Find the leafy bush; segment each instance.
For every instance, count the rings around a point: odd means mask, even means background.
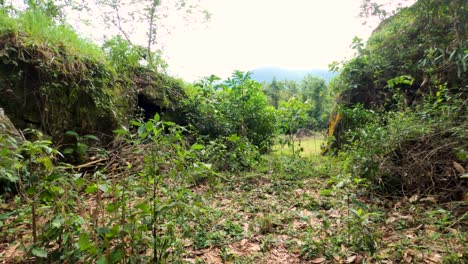
[[[188,114],[190,123],[197,128],[200,134],[208,136],[212,139],[219,137],[227,137],[236,134],[247,139],[252,144],[258,147],[260,152],[265,152],[272,146],[275,129],[275,111],[273,107],[269,105],[265,96],[261,91],[261,84],[250,79],[250,73],[245,73],[237,71],[229,79],[222,83],[217,83],[220,79],[214,76],[201,81],[194,86],[188,93],[190,97],[189,103],[194,111]]]
[[[278,115],[279,131],[287,135],[280,143],[282,145],[287,145],[292,148],[292,153],[294,157],[300,154],[300,150],[295,149],[296,142],[295,141],[295,134],[299,129],[304,127],[311,118],[308,116],[307,112],[310,111],[310,105],[301,101],[296,99],[295,97],[291,97],[288,101],[281,103],[280,107],[277,112]]]
[[[347,133],[349,144],[346,149],[352,160],[352,164],[349,168],[352,172],[372,180],[381,190],[395,192],[409,195],[414,193],[439,195],[442,199],[461,198],[466,189],[462,183],[461,175],[462,171],[456,167],[466,168],[468,160],[459,154],[467,147],[466,122],[462,121],[466,113],[463,106],[465,102],[458,99],[454,99],[441,105],[438,99],[429,99],[428,99],[425,106],[421,106],[416,110],[379,113],[358,108],[346,110],[346,113],[358,114],[366,120],[361,126]]]
[[[13,193],[16,192],[14,185],[19,179],[17,173],[17,169],[19,162],[19,156],[17,152],[18,147],[20,144],[16,138],[8,134],[1,133],[0,136],[0,186],[2,186],[0,189],[0,194],[7,192]],[[0,132],[3,125],[4,124],[0,124]]]
[[[54,159],[61,154],[51,146],[51,141],[41,139],[41,134],[36,134],[38,140],[9,144],[12,139],[0,136],[0,144],[8,143],[8,151],[0,153],[2,157],[1,162],[5,170],[0,170],[1,181],[5,179],[16,184],[21,195],[17,198],[22,205],[14,210],[15,214],[11,221],[2,224],[1,235],[5,231],[11,232],[20,224],[28,224],[32,238],[24,248],[30,260],[49,262],[90,262],[115,263],[128,262],[132,263],[147,262],[158,263],[177,262],[183,249],[182,238],[192,236],[194,223],[202,207],[201,201],[188,188],[198,167],[203,167],[203,172],[209,174],[214,172],[197,159],[202,148],[196,145],[189,146],[182,136],[184,129],[171,122],[162,122],[157,114],[154,118],[144,123],[131,122],[138,126],[136,135],[124,130],[116,131],[128,144],[143,164],[134,164],[128,163],[125,177],[118,179],[102,170],[97,170],[93,173],[71,173],[72,166],[59,166]],[[129,171],[133,164],[140,169]],[[87,211],[88,202],[92,204],[92,209]],[[137,153],[143,149],[144,153]]]
[[[444,199],[459,198],[466,189],[460,176],[466,169],[466,160],[460,157],[461,149],[466,149],[466,111],[466,79],[462,75],[467,71],[466,62],[467,43],[465,33],[458,24],[464,9],[464,5],[456,1],[441,0],[417,1],[413,6],[403,9],[393,16],[382,22],[365,44],[358,38],[353,39],[353,47],[356,51],[356,56],[341,67],[339,76],[333,83],[334,90],[341,93],[339,99],[340,106],[330,128],[336,140],[334,144],[338,150],[346,145],[345,150],[351,154],[352,164],[349,168],[352,172],[372,180],[381,190],[407,194],[417,193],[426,194],[438,194]]]
[[[205,148],[200,153],[200,158],[201,160],[213,165],[213,169],[217,170],[234,172],[237,171],[242,171],[253,168],[259,161],[261,157],[257,147],[249,142],[249,140],[235,134],[227,137],[220,137],[214,140],[210,140],[205,144]]]

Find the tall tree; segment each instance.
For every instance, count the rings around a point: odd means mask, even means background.
[[[360,16],[364,19],[364,24],[370,23],[372,24],[376,23],[377,24],[389,17],[397,13],[401,8],[414,4],[417,0],[361,0],[360,12]]]
[[[299,93],[299,86],[297,82],[292,80],[286,80],[282,82],[284,82],[285,91],[286,95],[283,97],[289,98],[295,96],[297,96]]]
[[[273,78],[272,82],[269,84],[266,90],[272,104],[276,109],[278,109],[280,98],[281,100],[281,92],[283,89],[282,85],[275,79],[277,78]]]
[[[160,38],[164,35],[170,34],[174,26],[170,24],[169,19],[173,16],[181,16],[187,20],[188,16],[194,18],[197,14],[203,18],[208,20],[209,16],[206,10],[202,10],[199,4],[199,0],[180,0],[172,1],[150,0],[94,0],[94,5],[101,13],[105,22],[109,27],[117,30],[127,41],[133,45],[140,45],[146,47],[145,53],[141,55],[151,67],[157,67],[160,57],[157,53],[157,45]],[[146,37],[143,44],[141,36],[143,32]]]
[[[324,127],[328,115],[325,111],[326,102],[329,100],[326,83],[324,79],[316,77],[311,75],[307,75],[300,83],[300,91],[303,102],[309,102],[312,107],[308,112],[310,117],[315,124],[311,128],[315,129]]]

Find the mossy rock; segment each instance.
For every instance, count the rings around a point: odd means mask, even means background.
[[[183,125],[187,123],[186,118],[187,107],[186,102],[187,96],[184,90],[182,81],[176,79],[166,75],[157,73],[153,71],[148,70],[136,75],[135,82],[137,89],[138,105],[144,112],[145,118],[152,118],[157,113],[161,115],[164,120],[169,120]]]
[[[111,93],[114,76],[103,61],[72,56],[64,47],[51,47],[47,45],[30,45],[26,34],[7,34],[0,35],[0,98],[0,104],[11,118],[13,123],[20,129],[31,127],[37,128],[50,135],[57,142],[61,142],[64,138],[64,133],[70,129],[80,134],[93,134],[101,138],[105,142],[113,138],[112,132],[119,124],[118,114],[114,110],[113,103],[114,99]]]
[[[5,113],[3,109],[1,107],[0,109],[0,135],[7,135],[12,137],[16,139],[21,139],[21,136],[19,132],[11,121]]]

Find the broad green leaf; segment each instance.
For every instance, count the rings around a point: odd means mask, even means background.
[[[147,134],[145,128],[146,127],[142,125],[138,128],[137,132],[140,138],[146,138]]]
[[[89,194],[94,193],[98,190],[98,188],[96,184],[90,184],[92,185],[88,185],[85,190],[85,192]]]
[[[118,135],[124,135],[128,134],[128,131],[123,129],[117,129],[119,130],[114,130],[113,132]]]
[[[320,190],[320,195],[323,196],[331,196],[332,194],[332,190],[326,189],[322,189],[324,190]]]
[[[88,139],[92,140],[99,141],[99,140],[96,136],[92,135],[86,135],[82,137]]]
[[[200,144],[197,143],[191,146],[192,151],[193,150],[200,150],[204,148],[204,146]]]
[[[119,208],[116,204],[112,203],[108,204],[106,207],[106,211],[109,212],[113,212]]]
[[[93,246],[93,242],[90,239],[89,234],[85,233],[81,233],[78,240],[78,244],[81,250],[84,251],[92,247]]]
[[[102,192],[107,193],[107,192],[109,189],[108,185],[104,184],[98,184],[98,187]]]
[[[145,127],[146,131],[151,132],[149,131],[153,131],[154,127],[152,122],[150,121],[148,121],[145,125]]]
[[[103,255],[101,256],[100,257],[97,262],[97,264],[108,264],[108,262],[105,256]]]
[[[204,167],[210,170],[212,169],[212,164],[206,163],[201,163]]]
[[[142,197],[146,194],[146,190],[142,187],[137,187],[134,189],[137,196]]]
[[[157,113],[156,112],[153,119],[155,122],[159,122],[160,120],[160,115]]]
[[[119,263],[124,256],[125,255],[124,251],[120,248],[114,248],[111,252],[109,256],[109,263],[113,264],[118,263]]]
[[[77,143],[76,150],[78,154],[82,155],[86,153],[89,147],[87,147],[89,146],[83,143]]]
[[[47,258],[48,254],[43,248],[37,247],[33,247],[31,250],[31,254],[37,257],[42,258]]]
[[[148,203],[144,202],[142,203],[141,203],[135,206],[135,208],[142,210],[144,212],[150,212],[150,205]]]
[[[66,133],[64,134],[78,138],[79,137],[78,133],[77,133],[74,131],[66,131]]]
[[[54,218],[51,224],[56,228],[59,228],[64,224],[65,220],[63,217],[64,216],[59,215],[58,216]]]
[[[75,182],[78,188],[82,187],[85,183],[85,180],[81,178],[80,178],[75,181]]]
[[[165,125],[170,126],[175,126],[176,124],[175,123],[170,121],[168,121],[164,122]]]
[[[135,126],[142,126],[142,123],[134,120],[131,120],[130,123],[131,124]]]

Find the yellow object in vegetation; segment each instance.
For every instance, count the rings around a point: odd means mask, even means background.
[[[332,115],[331,120],[330,118],[330,123],[328,132],[328,136],[330,137],[334,135],[334,132],[337,125],[342,118],[342,116],[338,111],[336,114]]]

